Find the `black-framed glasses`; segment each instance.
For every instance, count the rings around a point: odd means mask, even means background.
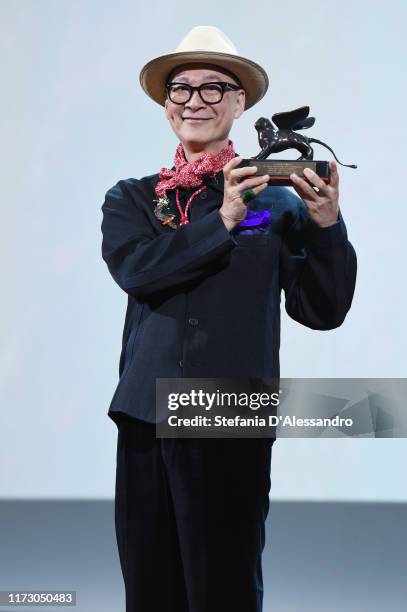
[[[224,94],[226,90],[231,90],[236,91],[244,88],[239,85],[237,85],[226,82],[210,82],[201,84],[200,86],[194,87],[188,84],[180,82],[171,82],[166,84],[166,89],[168,97],[174,104],[186,104],[191,98],[194,91],[197,91],[202,101],[207,104],[216,104],[222,101]]]

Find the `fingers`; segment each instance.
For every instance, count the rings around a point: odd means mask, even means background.
[[[266,175],[248,178],[239,182],[235,185],[232,187],[239,192],[245,191],[243,190],[256,187],[264,184],[266,186],[268,185],[268,181],[270,178],[270,176],[266,174]]]
[[[247,167],[232,169],[229,175],[229,180],[232,182],[238,183],[243,179],[250,176],[255,175],[258,169],[256,166],[247,166]]]
[[[293,172],[290,176],[290,180],[291,180],[295,189],[300,196],[304,199],[316,201],[318,197],[318,194],[312,186],[298,175]]]
[[[307,198],[309,200],[317,200],[318,194],[312,186],[306,181],[297,174],[294,173],[290,174],[290,179],[293,184],[297,193],[303,198]],[[307,174],[305,172],[309,168],[305,168],[304,175],[308,178]],[[312,170],[309,171],[312,172]]]
[[[321,192],[325,192],[327,191],[327,187],[325,183],[318,174],[317,174],[312,170],[309,168],[304,168],[303,172],[307,180],[312,184],[311,189],[313,185],[315,187]]]
[[[240,156],[232,158],[225,166],[224,165],[223,171],[225,178],[225,179],[229,179],[230,174],[232,170],[236,168],[241,162],[243,158]]]
[[[255,195],[256,195],[265,189],[268,185],[268,183],[261,183],[263,184],[252,187],[247,186],[246,189],[251,189]],[[238,189],[240,190],[238,190],[233,193],[232,194],[230,199],[233,201],[240,199],[242,203],[246,206],[247,204],[243,202],[241,196],[245,188]]]
[[[305,180],[300,176],[294,173],[289,176],[298,193],[308,198],[316,201],[320,195],[321,196],[330,197],[332,193],[332,186],[325,183],[314,171],[309,168],[304,168],[303,173],[307,180]]]
[[[243,159],[240,157],[235,157],[226,164],[223,169],[225,179],[224,192],[224,200],[220,209],[227,218],[236,225],[244,218],[247,210],[247,199],[244,203],[241,193],[250,188],[255,196],[268,187],[268,182],[270,178],[268,174],[261,176],[254,176],[257,171],[257,166],[251,166],[240,168],[237,167]]]
[[[293,173],[290,177],[293,187],[298,194],[304,201],[307,207],[312,220],[321,227],[327,227],[335,223],[338,218],[339,203],[338,202],[338,177],[336,165],[330,162],[329,166],[331,183],[327,184],[314,172],[308,168],[304,169],[303,173],[307,180]]]
[[[253,192],[257,195],[258,193],[262,191],[268,187],[268,183],[266,182],[267,183],[262,183],[262,184],[256,187],[252,188]]]
[[[317,195],[325,196],[329,197],[333,192],[333,190],[338,190],[339,180],[336,163],[333,160],[329,162],[330,178],[328,185],[313,171],[307,167],[303,171],[304,176],[306,177],[307,181],[298,175],[293,173],[289,176],[294,185],[311,198]],[[316,192],[314,188],[318,188]]]
[[[337,170],[337,166],[335,161],[331,160],[329,163],[330,174],[330,178],[329,185],[334,188],[338,189],[339,185],[339,175]]]
[[[253,189],[261,185],[267,186],[267,183],[270,178],[268,174],[261,176],[253,176],[257,171],[257,166],[252,166],[240,168],[236,168],[242,159],[241,157],[235,157],[226,164],[223,169],[225,180],[225,187],[230,193],[231,188],[237,193],[233,195],[233,199],[240,196],[238,194],[246,189],[253,188]]]
[[[231,184],[237,184],[246,177],[251,176],[257,172],[257,166],[246,166],[241,168],[237,168],[243,158],[241,157],[235,157],[226,164],[223,169],[224,175],[226,180]]]

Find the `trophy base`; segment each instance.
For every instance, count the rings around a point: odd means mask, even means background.
[[[294,173],[306,180],[302,170],[309,168],[315,172],[325,183],[329,183],[329,161],[318,161],[310,160],[306,161],[290,160],[258,160],[251,158],[242,160],[238,167],[242,167],[257,166],[257,171],[253,176],[261,176],[268,173],[270,176],[269,184],[273,185],[288,186],[292,185],[290,178],[290,174]]]

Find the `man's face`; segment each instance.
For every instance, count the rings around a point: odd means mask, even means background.
[[[234,119],[239,117],[244,112],[245,98],[244,90],[235,91],[225,90],[221,102],[214,104],[205,103],[199,95],[198,91],[194,91],[190,100],[184,104],[176,104],[167,98],[165,102],[165,112],[173,130],[181,142],[188,145],[202,145],[220,142],[224,141],[228,136]],[[181,82],[194,86],[198,86],[206,82],[226,82],[236,85],[236,81],[229,75],[223,72],[218,67],[182,67],[171,75],[170,82]]]

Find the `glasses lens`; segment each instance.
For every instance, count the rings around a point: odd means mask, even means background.
[[[188,85],[176,84],[174,85],[170,85],[168,89],[168,94],[171,100],[175,103],[184,103],[189,99],[190,95],[190,89]]]
[[[213,84],[209,84],[201,86],[201,95],[204,101],[208,103],[216,103],[221,101],[223,95],[223,91],[221,85]]]

